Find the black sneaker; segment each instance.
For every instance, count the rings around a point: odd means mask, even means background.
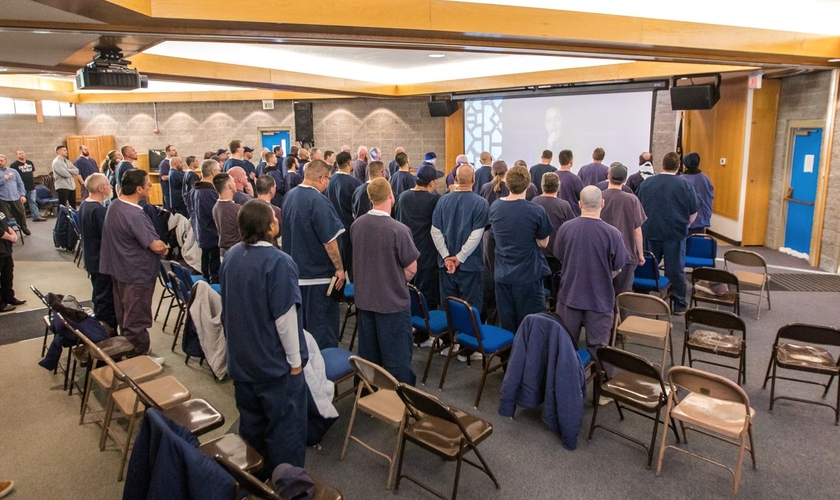
[[[31,231],[27,228],[23,228],[22,231],[24,234],[28,236],[31,235]]]

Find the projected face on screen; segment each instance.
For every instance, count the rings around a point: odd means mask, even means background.
[[[599,147],[606,151],[605,165],[617,160],[630,167],[631,173],[635,172],[639,153],[650,150],[653,91],[582,95],[571,95],[467,101],[464,106],[465,142],[466,155],[476,159],[481,151],[489,151],[495,158],[507,161],[509,165],[518,159],[524,159],[529,166],[538,163],[543,150],[548,149],[554,153],[554,165],[558,166],[556,159],[560,150],[570,149],[579,160],[575,164],[573,171],[590,162],[592,152]]]
[[[554,152],[562,148],[560,143],[562,135],[563,118],[560,109],[557,107],[546,108],[544,122],[547,135],[545,148]]]

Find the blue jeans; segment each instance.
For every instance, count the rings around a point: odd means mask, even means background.
[[[658,263],[664,256],[665,266],[665,276],[670,280],[672,287],[672,292],[671,297],[673,301],[675,310],[685,310],[687,307],[686,294],[687,296],[687,289],[685,273],[685,238],[678,241],[645,240],[645,247],[654,254],[655,259]]]
[[[36,190],[26,191],[26,196],[27,202],[29,206],[31,214],[33,220],[40,218],[40,213],[39,208],[37,203]]]

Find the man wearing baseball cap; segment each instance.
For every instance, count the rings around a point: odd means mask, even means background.
[[[630,257],[620,273],[614,277],[613,282],[616,295],[624,292],[631,291],[636,267],[644,263],[642,225],[647,218],[639,200],[636,196],[622,189],[627,178],[628,168],[619,162],[614,162],[609,166],[608,177],[609,187],[602,191],[604,206],[600,215],[603,220],[620,231]]]

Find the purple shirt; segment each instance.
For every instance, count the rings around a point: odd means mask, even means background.
[[[580,216],[580,206],[579,208],[580,192],[584,186],[583,182],[581,180],[577,175],[570,171],[559,170],[555,173],[558,175],[561,185],[558,193],[558,197],[567,201],[571,207],[576,216]]]
[[[636,196],[618,189],[609,189],[602,192],[604,206],[601,212],[601,219],[617,229],[621,233],[630,256],[627,263],[637,263],[636,255],[635,230],[641,227],[647,218],[640,202]]]
[[[384,314],[394,313],[408,309],[411,305],[404,269],[416,261],[420,254],[414,244],[411,231],[407,226],[378,211],[371,211],[355,220],[350,229],[350,235],[353,247],[353,265],[355,281],[355,302],[358,309]]]
[[[607,180],[608,176],[608,167],[601,163],[592,163],[585,165],[579,170],[578,175],[585,186],[592,185],[596,185],[600,182]]]
[[[159,257],[148,247],[155,241],[159,239],[152,222],[139,206],[133,205],[118,198],[111,203],[107,211],[102,232],[102,239],[99,272],[110,275],[119,282],[133,284],[154,282],[159,274]]]
[[[575,309],[605,313],[613,311],[615,295],[612,272],[621,270],[628,260],[629,256],[620,232],[602,220],[585,217],[579,217],[563,224],[558,231],[553,250],[555,256],[563,265],[560,288],[557,298],[558,302]]]

